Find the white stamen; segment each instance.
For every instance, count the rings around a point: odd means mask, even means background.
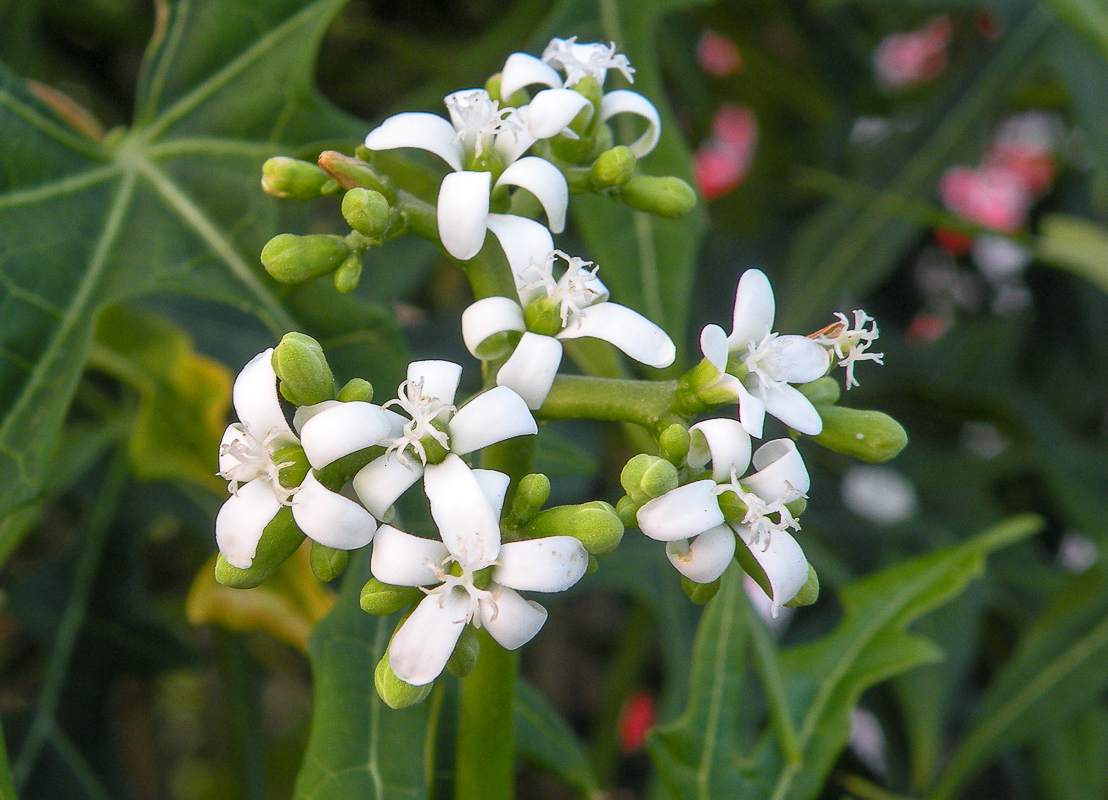
[[[246,424],[242,422],[242,437],[220,446],[219,457],[229,456],[235,459],[238,463],[216,473],[228,481],[228,491],[237,497],[239,486],[255,479],[261,479],[269,484],[282,505],[291,505],[290,498],[300,487],[284,487],[280,481],[280,470],[295,465],[293,461],[274,463],[273,458],[275,441],[287,434],[278,430],[270,431],[261,441],[251,434]]]
[[[815,341],[829,348],[834,353],[839,365],[846,369],[846,390],[859,385],[854,375],[854,365],[860,361],[872,361],[878,364],[883,364],[883,353],[875,353],[865,352],[868,348],[879,336],[876,321],[863,310],[857,308],[853,313],[853,327],[845,314],[836,311],[835,316],[839,321],[838,332],[833,335],[826,333],[820,334]]]
[[[405,451],[409,447],[425,467],[427,463],[426,452],[422,440],[429,435],[445,448],[449,449],[449,439],[446,433],[433,425],[433,421],[444,413],[453,414],[456,410],[455,405],[443,403],[438,397],[430,397],[423,394],[423,380],[416,381],[406,380],[398,387],[397,398],[384,404],[381,408],[387,408],[392,405],[398,405],[412,418],[404,425],[402,435],[393,440],[386,449],[386,455],[395,452],[399,460],[406,466],[411,466],[411,462]]]
[[[553,67],[562,69],[566,75],[565,87],[571,87],[584,78],[591,76],[602,85],[608,69],[618,69],[632,84],[634,71],[625,55],[617,54],[614,42],[604,45],[600,43],[584,44],[576,44],[576,36],[565,40],[556,38],[551,41],[543,53],[542,60]]]
[[[559,250],[553,250],[542,265],[533,263],[523,274],[535,274],[535,278],[521,285],[521,291],[539,288],[544,290],[549,300],[558,304],[563,328],[581,319],[588,307],[594,304],[603,296],[603,292],[590,285],[597,280],[598,267],[593,262],[570,256]],[[555,280],[553,276],[555,263],[560,258],[564,260],[568,266],[560,279]]]
[[[444,99],[457,131],[455,141],[461,142],[468,148],[472,148],[476,156],[481,156],[486,146],[508,126],[517,127],[517,123],[508,123],[506,119],[514,109],[509,107],[499,108],[498,101],[491,99],[485,90],[472,90],[453,93]]]

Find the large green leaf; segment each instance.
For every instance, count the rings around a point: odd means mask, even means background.
[[[863,689],[941,656],[931,641],[905,630],[907,625],[957,594],[983,570],[986,554],[1032,534],[1040,526],[1037,518],[1025,516],[1009,520],[966,543],[892,566],[842,590],[843,619],[832,633],[812,643],[784,651],[781,661],[788,703],[795,720],[802,762],[789,766],[776,736],[766,730],[753,748],[743,746],[755,736],[735,723],[740,689],[746,670],[746,616],[737,612],[737,592],[742,591],[738,576],[730,573],[720,594],[714,599],[698,631],[689,703],[682,719],[656,730],[649,748],[670,795],[676,798],[765,798],[797,800],[815,797],[849,737],[851,713]]]
[[[532,685],[522,680],[517,683],[516,702],[514,712],[515,733],[520,757],[528,762],[551,773],[582,792],[585,797],[592,797],[600,791],[583,743],[566,721]]]
[[[327,136],[356,135],[363,127],[328,107],[310,84],[317,43],[342,0],[274,0],[270,2],[181,0],[164,5],[143,67],[134,126],[96,141],[77,127],[79,120],[51,95],[36,96],[19,78],[0,67],[0,236],[7,244],[0,258],[0,409],[0,470],[7,477],[0,492],[0,517],[37,496],[87,353],[97,311],[107,303],[154,291],[185,291],[230,303],[259,315],[275,333],[295,325],[257,262],[260,248],[276,231],[278,205],[258,189],[259,164],[267,157]]]
[[[1047,0],[1048,5],[1052,7],[1067,24],[1084,36],[1098,49],[1104,58],[1108,60],[1108,7],[1098,0]]]
[[[397,619],[392,617],[376,618],[365,613],[358,604],[361,587],[369,577],[369,550],[362,550],[351,562],[335,609],[314,629],[309,640],[309,654],[315,686],[311,735],[295,791],[295,800],[418,800],[428,796],[434,740],[428,733],[432,724],[432,702],[428,701],[400,711],[389,708],[380,699],[374,687],[374,668],[386,649]]]

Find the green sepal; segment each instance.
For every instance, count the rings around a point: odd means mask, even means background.
[[[629,147],[621,145],[602,152],[593,164],[590,170],[590,177],[593,188],[598,191],[624,186],[633,177],[637,161],[636,157]]]
[[[291,489],[300,485],[306,476],[310,466],[303,448],[297,444],[274,451],[273,462],[277,464],[288,464],[281,468],[278,474],[278,479],[282,487]]]
[[[345,194],[341,207],[343,216],[352,229],[373,240],[380,240],[388,230],[391,220],[391,212],[388,200],[378,191],[356,186]]]
[[[786,504],[786,508],[794,518],[799,518],[807,508],[808,502],[807,498],[802,496],[791,502]]]
[[[281,381],[280,390],[283,396],[297,406],[308,406],[335,398],[335,380],[322,348],[314,338],[298,332],[291,332],[284,335],[272,354],[271,359],[272,367]]]
[[[527,330],[533,333],[546,336],[554,336],[562,331],[564,326],[562,320],[560,303],[547,297],[541,297],[531,301],[524,310],[524,320]]]
[[[228,563],[222,554],[218,555],[215,570],[215,578],[220,584],[233,588],[246,589],[258,586],[289,558],[304,541],[305,535],[295,523],[290,507],[283,506],[265,528],[260,540],[251,566],[246,569],[237,568]]]
[[[348,551],[329,547],[313,541],[310,553],[310,564],[312,571],[316,578],[325,583],[329,582],[340,576],[345,569],[349,559]]]
[[[637,517],[637,512],[641,505],[636,503],[630,497],[625,495],[618,500],[616,506],[616,512],[626,528],[635,528],[638,526]]]
[[[696,191],[686,181],[674,176],[656,176],[636,175],[612,194],[632,208],[668,218],[675,218],[683,216],[693,209],[697,203]]]
[[[337,291],[341,293],[348,293],[356,289],[359,283],[363,267],[362,253],[354,251],[343,261],[333,275],[333,281]]]
[[[373,395],[373,388],[369,381],[359,378],[353,378],[344,385],[338,393],[337,399],[342,402],[371,402]]]
[[[388,661],[387,649],[374,670],[374,684],[380,698],[391,708],[398,710],[418,704],[428,697],[434,685],[434,681],[422,686],[414,686],[403,681],[395,675]]]
[[[425,595],[416,587],[403,587],[386,584],[372,577],[362,588],[360,594],[360,606],[365,612],[375,616],[386,616],[402,609],[420,600]]]
[[[908,439],[905,429],[892,417],[882,412],[833,406],[818,405],[817,409],[823,421],[822,433],[812,437],[814,441],[831,450],[852,456],[868,463],[881,463],[892,459],[907,445]]]
[[[266,193],[279,198],[305,200],[319,197],[330,180],[329,176],[316,164],[282,156],[269,158],[263,165],[261,186]]]
[[[611,505],[602,501],[593,501],[578,505],[560,506],[543,511],[536,515],[523,529],[524,537],[530,539],[561,535],[567,535],[578,539],[590,554],[597,555],[608,553],[618,547],[624,533],[624,524]]]
[[[598,116],[602,104],[604,91],[600,83],[595,77],[588,75],[577,81],[571,88],[584,96],[592,107],[584,107],[568,126],[579,136],[585,136],[591,133],[589,127]]]
[[[261,260],[267,271],[275,280],[285,283],[299,284],[336,270],[350,254],[351,250],[344,237],[319,234],[301,236],[281,233],[269,241],[262,250]]]
[[[550,497],[551,485],[548,477],[540,473],[533,473],[524,476],[519,482],[514,495],[510,511],[510,518],[519,525],[527,523],[540,511]]]
[[[585,575],[590,575],[596,572],[599,568],[599,562],[594,555],[590,554],[588,564]]]
[[[829,376],[825,376],[809,383],[794,385],[813,405],[832,405],[838,402],[841,395],[841,391],[839,383],[836,379]]]
[[[315,475],[319,482],[332,491],[339,491],[348,482],[365,466],[376,457],[384,452],[384,447],[375,445],[354,452],[340,458],[323,468],[315,471]]]
[[[480,643],[476,631],[472,626],[467,624],[464,627],[456,645],[446,665],[446,669],[459,678],[466,678],[471,674],[476,665],[480,652]]]
[[[717,501],[721,511],[726,521],[732,523],[739,523],[746,515],[748,508],[735,491],[721,491],[717,497]]]
[[[707,584],[703,584],[695,582],[682,574],[681,579],[682,588],[688,597],[695,603],[699,605],[703,605],[710,601],[718,592],[723,578],[719,578],[712,582]]]
[[[679,423],[673,423],[666,427],[661,433],[658,438],[660,452],[663,458],[676,466],[683,464],[688,454],[691,442],[691,436],[687,427]]]
[[[808,569],[808,576],[805,583],[791,600],[784,604],[786,607],[800,607],[814,604],[818,599],[820,587],[817,573],[809,562]]]

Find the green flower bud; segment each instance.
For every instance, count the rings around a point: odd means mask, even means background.
[[[360,378],[354,378],[347,382],[338,393],[337,399],[342,402],[352,402],[356,401],[365,402],[371,402],[373,395],[373,386],[367,381]]]
[[[341,293],[348,293],[354,290],[359,284],[363,266],[362,253],[354,251],[345,259],[333,275],[334,286]]]
[[[332,548],[313,541],[310,553],[310,564],[313,574],[321,581],[326,583],[340,576],[345,569],[349,559],[348,551]]]
[[[373,577],[363,587],[360,594],[360,605],[365,612],[377,616],[386,616],[410,605],[423,597],[423,593],[416,587],[401,587],[385,584]]]
[[[619,189],[616,196],[630,207],[669,218],[675,218],[685,215],[697,205],[696,191],[686,182],[674,176],[656,176],[636,175]]]
[[[422,686],[414,686],[403,681],[396,676],[388,662],[388,651],[378,663],[374,672],[374,683],[379,696],[390,707],[394,709],[402,709],[419,703],[428,697],[434,685],[434,681]]]
[[[562,133],[548,140],[549,144],[554,155],[563,162],[578,165],[584,165],[592,160],[592,155],[596,149],[596,141],[590,136],[571,137]],[[582,115],[588,112],[587,106],[569,127],[573,128]]]
[[[616,512],[626,528],[633,528],[637,527],[637,512],[641,504],[636,504],[630,497],[625,495],[618,500],[616,506]]]
[[[679,465],[683,463],[688,454],[691,442],[691,438],[688,428],[679,423],[673,423],[665,428],[659,436],[659,447],[663,458],[675,465]]]
[[[271,359],[273,369],[281,380],[280,389],[283,396],[294,404],[300,406],[312,405],[335,398],[334,378],[322,348],[316,340],[302,333],[291,332],[286,334],[273,352]]]
[[[233,588],[246,589],[258,586],[289,558],[298,548],[306,537],[295,524],[290,507],[281,508],[265,528],[250,567],[246,569],[235,568],[225,560],[222,554],[218,556],[215,571],[216,580],[221,584]]]
[[[394,202],[396,198],[396,190],[391,180],[360,158],[351,158],[335,151],[325,151],[319,155],[318,164],[347,191],[359,187],[368,188],[380,193],[390,202]],[[357,151],[372,158],[372,152],[360,147]]]
[[[590,176],[595,190],[602,190],[625,185],[633,176],[637,160],[630,148],[626,146],[618,146],[600,154],[591,167]]]
[[[585,575],[590,575],[596,572],[599,568],[599,563],[597,559],[594,555],[590,554],[588,564]]]
[[[880,463],[892,459],[906,446],[908,438],[905,430],[896,420],[882,412],[821,405],[816,407],[823,421],[823,431],[812,439],[829,449],[852,456],[869,463]]]
[[[380,192],[358,187],[346,192],[342,202],[342,214],[351,228],[372,239],[380,239],[388,229],[391,219],[391,214],[388,201]]]
[[[831,405],[837,402],[841,394],[839,382],[829,375],[808,383],[795,385],[797,389],[811,402],[815,405]]]
[[[677,487],[680,482],[676,467],[668,461],[662,458],[645,454],[639,454],[628,461],[620,475],[621,484],[631,499],[640,505]]]
[[[477,662],[480,651],[480,642],[474,628],[470,625],[465,625],[452,654],[446,665],[446,669],[459,678],[464,678],[471,674]]]
[[[563,327],[560,303],[547,297],[541,297],[529,303],[524,312],[524,319],[527,330],[540,335],[553,336],[562,331]]]
[[[521,523],[526,523],[538,513],[549,498],[551,487],[549,479],[541,473],[527,474],[520,480],[514,496],[511,508],[511,516]]]
[[[350,248],[343,237],[321,234],[301,236],[290,234],[280,234],[269,241],[262,250],[261,260],[266,269],[273,278],[283,283],[302,283],[333,271],[338,268],[351,252]]]
[[[722,578],[717,579],[711,583],[707,584],[696,583],[682,574],[681,579],[682,588],[688,597],[695,603],[699,605],[703,605],[710,601],[719,591],[721,584]]]
[[[807,580],[792,600],[788,601],[784,606],[791,607],[800,607],[814,604],[818,598],[819,592],[819,580],[816,572],[809,562]]]
[[[621,541],[624,530],[624,524],[611,505],[602,501],[594,501],[583,504],[554,507],[541,512],[524,527],[524,536],[529,539],[561,535],[567,535],[578,539],[590,554],[598,555],[612,552]]]
[[[320,167],[312,163],[282,156],[268,159],[263,165],[262,189],[267,193],[280,198],[305,200],[319,197],[330,178]]]

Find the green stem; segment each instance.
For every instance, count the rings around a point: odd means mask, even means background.
[[[803,757],[797,731],[789,710],[782,671],[778,657],[778,650],[765,625],[753,610],[743,592],[743,601],[753,639],[755,666],[767,701],[771,724],[775,731],[789,768],[799,768]]]
[[[513,796],[514,772],[514,733],[513,724],[515,687],[518,668],[518,652],[505,650],[482,629],[478,631],[481,648],[480,656],[473,672],[461,683],[454,800],[510,800]]]
[[[648,427],[675,412],[678,381],[651,381],[558,375],[542,407],[536,412],[536,416],[545,419],[589,419],[633,422]]]

